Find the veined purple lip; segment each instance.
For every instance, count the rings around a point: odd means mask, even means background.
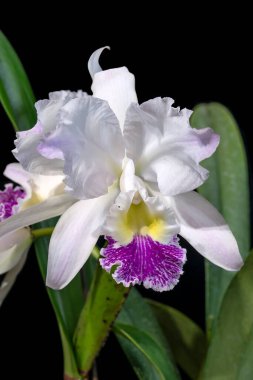
[[[159,291],[164,291],[171,290],[178,283],[180,275],[183,273],[182,267],[186,260],[186,250],[180,247],[176,234],[167,244],[162,244],[148,236],[135,235],[132,241],[128,244],[124,246],[119,244],[110,237],[107,237],[108,242],[108,246],[100,251],[103,257],[100,260],[101,265],[108,273],[115,264],[117,268],[112,275],[116,282],[128,286],[143,283],[144,287]]]
[[[26,195],[25,191],[20,187],[18,186],[14,187],[13,184],[6,184],[4,190],[0,191],[0,221],[2,221],[8,218],[14,214],[15,214],[15,206],[17,206],[20,200],[23,199]]]

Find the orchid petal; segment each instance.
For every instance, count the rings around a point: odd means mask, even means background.
[[[3,174],[8,178],[22,186],[26,193],[26,199],[29,199],[32,195],[32,193],[36,194],[37,198],[42,201],[45,200],[50,196],[56,195],[64,192],[64,184],[63,182],[64,176],[62,175],[46,176],[28,172],[18,163],[12,163],[7,165]]]
[[[6,177],[12,181],[22,186],[26,193],[26,198],[30,198],[32,190],[31,191],[31,186],[29,182],[31,177],[30,173],[23,169],[23,167],[18,163],[12,163],[7,165],[3,173],[5,177]]]
[[[239,251],[237,243],[229,227],[220,213],[206,200],[201,196],[195,192],[189,192],[189,193],[178,195],[173,198],[174,206],[174,210],[180,224],[180,234],[201,254],[213,263],[227,270],[235,271],[240,269],[243,264]]]
[[[106,102],[99,99],[87,96],[86,98],[75,99],[69,102],[61,111],[61,124],[54,133],[44,142],[45,150],[49,148],[62,150],[65,161],[64,173],[66,174],[66,183],[72,191],[75,196],[81,199],[90,198],[95,198],[106,193],[108,189],[118,177],[121,170],[122,162],[125,153],[123,137],[117,119]]]
[[[111,50],[110,49],[109,45],[104,47],[100,48],[95,51],[94,52],[90,57],[88,63],[88,69],[90,74],[93,80],[95,74],[101,71],[102,71],[102,69],[99,64],[99,60],[100,56],[105,49]]]
[[[124,135],[126,144],[127,156],[135,162],[136,174],[145,181],[156,191],[160,191],[165,195],[176,195],[196,188],[202,184],[207,178],[208,172],[198,164],[200,161],[210,156],[215,150],[219,142],[219,137],[209,128],[198,130],[191,128],[189,123],[190,111],[185,109],[181,110],[172,107],[173,100],[169,98],[165,99],[157,98],[144,103],[141,105],[132,104],[128,109],[124,129]]]
[[[13,151],[14,156],[19,160],[24,168],[28,171],[35,172],[39,174],[62,174],[63,162],[60,156],[50,160],[40,155],[37,149],[38,146],[43,137],[55,130],[57,123],[59,109],[70,100],[74,98],[83,96],[83,93],[79,92],[78,93],[67,91],[57,91],[49,94],[49,100],[44,100],[38,101],[35,105],[38,116],[38,121],[34,128],[27,131],[17,132],[17,139],[15,142],[16,147]]]
[[[107,101],[109,105],[117,117],[119,121],[121,129],[123,130],[124,123],[127,109],[131,103],[138,103],[137,96],[135,90],[135,80],[134,75],[130,73],[126,67],[121,67],[117,68],[98,72],[94,75],[92,86],[91,88],[93,93],[93,96]]]
[[[171,156],[162,156],[158,158],[143,170],[141,176],[153,191],[159,191],[163,194],[172,196],[177,194],[184,193],[197,188],[203,184],[203,182],[207,180],[209,172],[204,168],[198,165],[186,155],[185,157],[179,153],[173,156],[173,148],[170,152]]]
[[[31,183],[33,192],[34,192],[40,201],[43,201],[52,196],[62,194],[64,191],[64,182],[63,184],[64,176],[62,175],[47,175],[49,176],[31,173],[30,182]]]
[[[32,241],[31,236],[30,229],[22,228],[1,238],[0,239],[0,275],[7,272],[17,265],[23,255],[27,250],[30,246]]]
[[[8,294],[15,282],[17,276],[20,272],[25,264],[29,248],[29,246],[23,253],[23,254],[16,266],[11,269],[5,276],[0,286],[0,307]]]
[[[56,226],[50,241],[47,278],[47,286],[56,289],[60,289],[67,285],[75,276],[84,264],[90,255],[95,245],[100,234],[100,229],[104,222],[108,211],[116,195],[114,191],[108,194],[94,199],[80,201],[67,210],[62,216]]]
[[[67,194],[54,196],[43,202],[21,211],[5,220],[0,225],[0,237],[22,228],[56,216],[60,215],[68,209],[75,201],[74,199]]]

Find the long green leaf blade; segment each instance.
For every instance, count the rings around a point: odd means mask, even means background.
[[[92,367],[95,358],[98,354],[104,342],[110,331],[112,323],[113,323],[129,291],[129,289],[120,284],[116,283],[110,274],[103,270],[98,264],[89,293],[79,319],[75,334],[75,348],[77,355],[78,365],[82,375],[86,376]]]
[[[36,115],[34,105],[35,100],[32,89],[23,67],[18,57],[10,43],[2,32],[0,30],[0,100],[16,131],[17,130],[26,130],[32,128],[36,120]]]
[[[235,120],[227,108],[220,104],[217,103],[201,104],[195,107],[191,120],[192,126],[196,128],[210,127],[221,136],[221,141],[216,153],[210,158],[205,161],[203,165],[210,171],[210,176],[206,183],[199,188],[199,192],[213,204],[217,207],[222,214],[229,225],[237,240],[242,255],[245,259],[249,251],[249,205],[248,172],[247,161],[243,141],[239,129]],[[226,290],[235,273],[225,271],[206,261],[206,318],[208,335],[210,336],[215,326],[221,303]]]
[[[244,266],[232,281],[224,298],[221,308],[220,314],[215,332],[209,348],[207,358],[200,379],[203,380],[251,380],[253,377],[253,299],[253,251],[246,261]]]
[[[188,375],[192,379],[196,379],[204,361],[207,348],[207,341],[204,333],[198,325],[185,315],[179,311],[173,308],[155,301],[150,300],[148,301],[152,308],[169,343],[175,358],[175,359],[180,366]]]
[[[150,307],[142,296],[138,292],[134,287],[130,293],[114,325],[117,328],[118,323],[128,325],[145,331],[159,346],[164,356],[166,356],[170,366],[175,374],[179,377],[169,345]],[[116,328],[114,332],[121,346],[137,375],[140,380],[156,380],[160,378],[158,373],[145,354],[141,351],[130,341],[118,333]]]
[[[165,353],[161,348],[159,344],[146,332],[144,328],[142,330],[137,328],[130,325],[123,324],[117,323],[114,327],[115,332],[131,343],[137,350],[143,354],[150,364],[154,371],[155,375],[154,379],[165,380],[169,379],[171,380],[178,379],[178,374],[174,367],[168,359]],[[145,379],[145,377],[142,378]]]

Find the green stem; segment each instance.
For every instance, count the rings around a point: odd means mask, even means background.
[[[54,227],[48,227],[44,228],[36,229],[32,230],[32,235],[34,240],[38,239],[38,238],[46,236],[51,235],[54,229]]]

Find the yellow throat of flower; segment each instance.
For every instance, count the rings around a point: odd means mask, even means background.
[[[149,209],[145,203],[142,201],[138,204],[131,204],[131,205],[128,211],[122,214],[118,226],[120,232],[121,230],[121,244],[128,244],[132,239],[134,235],[150,236],[153,240],[160,241],[164,235],[164,231],[166,226],[165,221],[158,215],[151,213]]]
[[[23,211],[24,210],[42,202],[45,199],[42,199],[39,195],[34,192],[33,192],[31,197],[27,200],[24,201],[19,209]]]

